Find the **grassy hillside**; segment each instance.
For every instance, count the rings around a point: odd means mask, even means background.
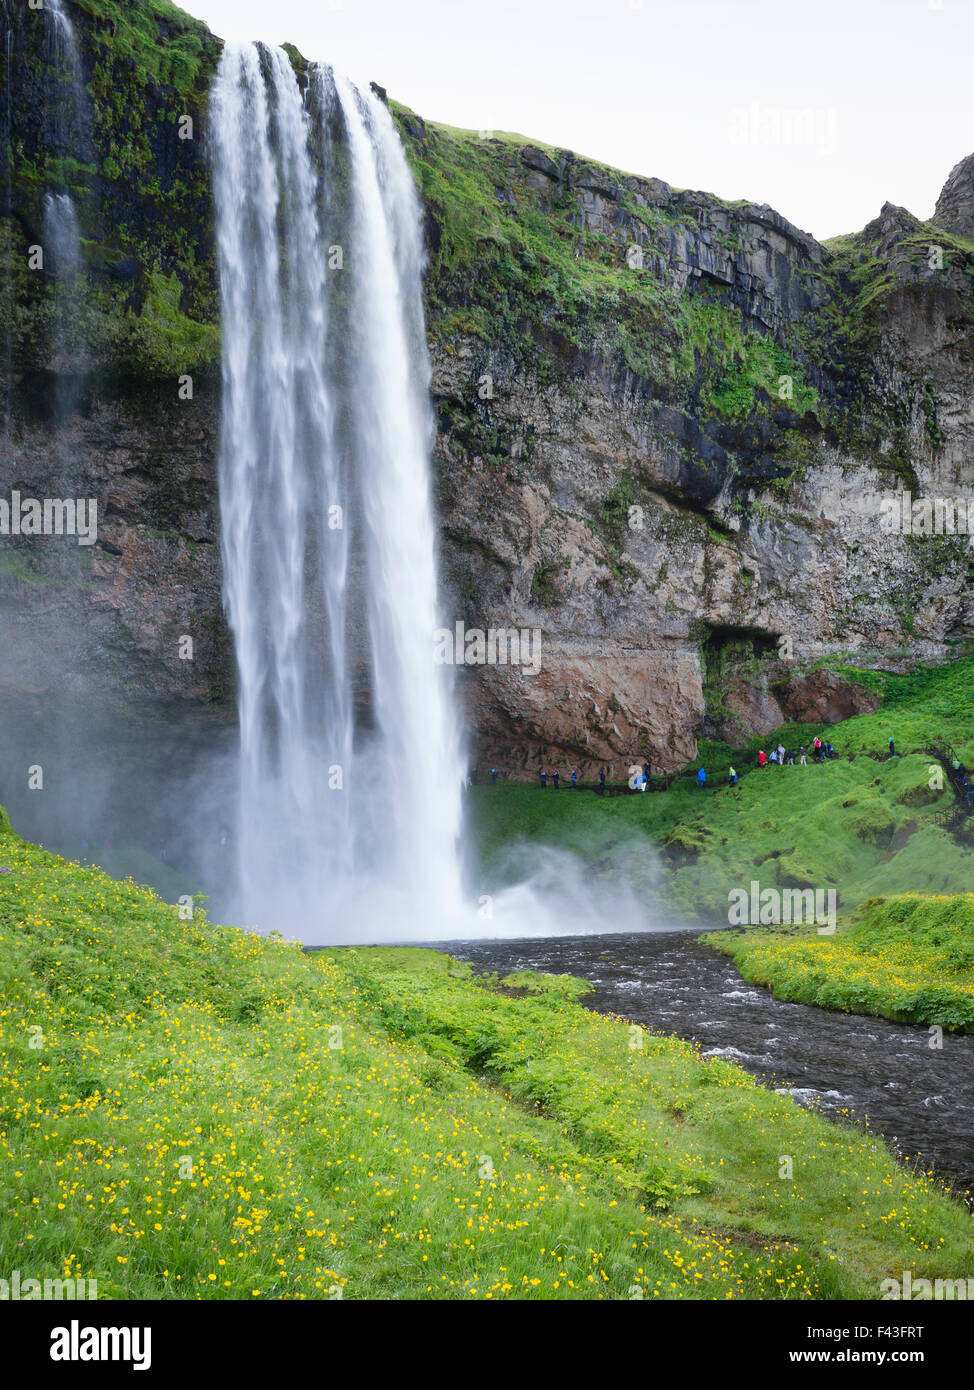
[[[813,928],[750,931],[740,935],[722,932],[704,938],[712,945],[730,955],[746,980],[771,987],[776,997],[847,1011],[876,1014],[896,1020],[974,1031],[974,893],[954,897],[907,895],[870,901],[839,927],[834,937],[818,936]]]
[[[516,785],[478,787],[468,803],[479,850],[479,874],[486,888],[503,872],[504,853],[518,839],[572,849],[590,866],[592,881],[608,885],[622,875],[630,877],[648,908],[689,920],[726,921],[729,892],[757,879],[763,887],[837,888],[840,908],[848,908],[883,893],[955,893],[968,887],[974,862],[971,845],[959,842],[937,825],[937,814],[954,802],[950,789],[937,790],[934,764],[921,750],[934,738],[947,738],[968,766],[974,764],[974,657],[943,667],[922,669],[905,677],[855,672],[885,693],[881,709],[834,726],[792,725],[739,751],[712,744],[700,753],[711,780],[706,791],[698,790],[690,777],[676,780],[668,791],[604,799],[590,792]],[[816,733],[832,738],[839,756],[825,765],[755,768],[757,746],[810,744]],[[735,788],[726,787],[726,769],[731,762],[743,776]],[[880,761],[891,735],[901,757]]]
[[[24,842],[0,824],[0,1263],[29,1277],[95,1277],[102,1298],[787,1298],[877,1296],[882,1276],[909,1267],[929,1275],[973,1273],[966,1212],[925,1178],[898,1167],[883,1145],[807,1113],[724,1061],[701,1061],[690,1046],[590,1014],[576,1002],[580,986],[539,976],[477,983],[468,970],[436,952],[341,950],[307,957],[294,946],[180,917],[146,891],[55,857]],[[793,1175],[782,1178],[782,1155],[791,1157]]]

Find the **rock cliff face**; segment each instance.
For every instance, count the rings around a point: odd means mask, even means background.
[[[71,75],[52,41],[52,17],[12,0],[2,0],[0,82],[11,98],[3,104],[6,175],[0,182],[0,290],[7,339],[0,349],[3,412],[0,497],[93,499],[98,509],[98,544],[87,549],[66,538],[0,536],[0,681],[9,691],[82,690],[140,701],[227,701],[232,691],[232,654],[222,615],[215,460],[219,420],[217,296],[213,266],[209,176],[202,142],[204,102],[221,46],[205,27],[171,6],[120,5],[108,0],[63,4],[77,35],[84,96],[73,97]],[[51,255],[33,269],[31,247],[51,251],[43,206],[50,195],[71,196],[81,225],[84,271],[77,278],[64,274]]]
[[[935,223],[949,232],[968,238],[974,236],[974,154],[959,162],[951,172],[938,201],[935,214]]]
[[[229,699],[232,689],[232,653],[223,618],[214,465],[219,409],[219,392],[205,389],[185,415],[166,389],[113,393],[96,381],[66,418],[59,420],[56,400],[43,396],[21,406],[3,463],[0,497],[94,499],[98,508],[98,543],[88,548],[67,538],[0,538],[0,620],[5,636],[0,657],[0,688],[52,690],[85,688],[153,701],[192,700],[211,702]],[[184,638],[193,642],[189,658]]]
[[[656,766],[672,767],[694,756],[699,735],[735,740],[794,719],[832,722],[874,704],[865,686],[825,669],[943,659],[972,636],[971,555],[967,536],[899,534],[882,529],[888,497],[972,498],[972,243],[961,238],[957,191],[966,185],[956,169],[932,226],[888,205],[860,236],[824,248],[763,206],[737,205],[602,171],[563,153],[546,156],[496,140],[486,155],[408,121],[433,216],[450,228],[449,175],[436,166],[492,167],[490,180],[501,205],[541,213],[552,250],[602,267],[606,314],[571,315],[552,292],[543,306],[521,306],[520,343],[483,299],[468,306],[478,333],[466,334],[451,307],[462,290],[434,239],[431,292],[445,538],[457,609],[468,626],[538,627],[544,654],[537,678],[500,665],[467,675],[466,690],[488,759],[529,771],[554,757],[587,773],[606,762],[617,772],[648,755]],[[538,249],[509,238],[527,280]],[[471,283],[497,283],[488,248]],[[439,336],[438,295],[447,329]]]
[[[695,756],[700,737],[736,740],[792,719],[831,721],[868,706],[872,698],[851,669],[945,659],[974,636],[969,537],[884,530],[883,498],[974,498],[974,156],[953,170],[930,225],[889,204],[861,234],[821,246],[764,205],[733,203],[606,169],[569,152],[445,131],[393,105],[426,206],[430,262],[427,283],[446,623],[539,631],[540,669],[498,664],[464,666],[458,679],[481,760],[527,776],[543,766],[623,769],[636,760],[671,769]],[[97,497],[100,543],[85,555],[0,537],[0,615],[8,632],[0,678],[20,688],[84,680],[102,690],[190,701],[229,701],[233,662],[221,614],[215,455],[219,425],[218,336],[204,106],[220,44],[177,10],[99,0],[67,2],[80,37],[93,109],[91,148],[78,160],[49,139],[51,91],[31,13],[6,1],[20,99],[12,107],[2,221],[8,340],[0,495]],[[26,270],[29,247],[42,240],[41,199],[52,188],[72,193],[82,219],[86,267],[69,316],[54,278]],[[194,636],[194,660],[179,659],[182,636]],[[194,138],[179,139],[188,114]]]

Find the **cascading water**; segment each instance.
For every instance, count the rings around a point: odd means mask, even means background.
[[[246,919],[318,940],[436,935],[459,924],[460,743],[444,668],[433,665],[436,602],[435,536],[428,478],[432,430],[421,300],[422,243],[418,202],[391,117],[374,95],[314,67],[305,97],[282,50],[235,45],[224,52],[212,95],[212,135],[224,349],[220,483],[226,606],[236,646],[240,716],[239,911]]]
[[[398,137],[385,105],[341,78],[335,83],[347,139],[352,191],[350,257],[361,259],[350,322],[354,460],[369,541],[369,608],[376,721],[385,735],[370,778],[373,835],[385,861],[437,923],[457,910],[459,895],[457,847],[460,825],[460,745],[444,669],[433,665],[431,643],[437,624],[436,541],[428,477],[434,430],[429,405],[430,374],[421,297],[421,279],[424,255],[419,203]],[[318,70],[315,80],[326,102],[330,74]]]
[[[72,22],[61,0],[47,0],[44,7],[47,30],[48,59],[59,92],[54,105],[53,117],[49,116],[49,125],[52,129],[57,143],[66,138],[76,147],[71,152],[80,159],[86,151],[77,147],[87,143],[88,105],[84,84],[84,73],[78,41]]]
[[[46,268],[54,277],[54,340],[52,344],[53,364],[57,373],[57,410],[62,419],[76,403],[78,380],[85,360],[79,329],[84,289],[78,278],[83,266],[81,229],[75,202],[68,191],[50,189],[43,198],[43,239]],[[88,157],[90,142],[90,115],[81,54],[75,30],[61,0],[47,0],[44,8],[46,55],[49,89],[46,94],[46,138],[55,156],[81,161]]]
[[[225,48],[212,93],[211,120],[223,337],[223,420],[219,471],[226,608],[235,643],[239,681],[240,759],[236,891],[222,911],[307,941],[417,940],[636,929],[643,919],[625,890],[592,901],[571,856],[532,850],[528,882],[463,901],[459,852],[463,751],[448,675],[433,659],[437,612],[436,535],[429,484],[433,429],[422,299],[423,240],[419,200],[390,113],[372,92],[313,64],[303,92],[285,52],[252,44]]]
[[[47,76],[45,136],[56,157],[70,156],[74,161],[83,161],[89,157],[91,140],[89,101],[85,87],[83,62],[76,33],[62,0],[47,0],[44,7],[45,23],[45,56]]]
[[[80,229],[76,210],[72,199],[66,194],[46,193],[44,200],[44,216],[45,250],[48,254],[54,274],[58,277],[67,276],[80,268],[81,261],[80,242]]]

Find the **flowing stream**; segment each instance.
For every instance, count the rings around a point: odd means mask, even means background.
[[[703,1053],[732,1059],[767,1084],[841,1121],[868,1121],[907,1160],[918,1156],[962,1189],[974,1189],[974,1036],[943,1033],[942,1048],[932,1047],[929,1029],[862,1015],[838,1013],[776,1000],[770,992],[743,981],[730,959],[699,943],[694,932],[674,931],[635,935],[512,941],[455,942],[443,946],[453,956],[470,961],[475,968],[504,974],[524,968],[582,976],[596,987],[585,1001],[592,1008],[699,1042]]]

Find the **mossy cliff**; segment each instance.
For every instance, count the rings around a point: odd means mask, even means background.
[[[218,352],[218,303],[213,258],[213,232],[202,120],[208,90],[221,46],[205,26],[163,0],[117,3],[113,0],[70,0],[64,4],[78,36],[86,99],[72,101],[71,77],[52,49],[50,19],[19,0],[3,0],[3,22],[11,41],[0,58],[0,74],[10,97],[4,134],[9,157],[2,197],[5,287],[14,299],[14,370],[44,369],[54,357],[51,279],[28,270],[28,246],[43,243],[43,198],[50,191],[70,193],[79,212],[87,277],[83,321],[78,324],[73,346],[89,368],[146,381],[214,365]]]
[[[390,101],[426,206],[429,261],[426,296],[438,430],[435,465],[449,619],[475,627],[518,625],[542,630],[541,674],[530,678],[509,667],[470,668],[461,685],[483,756],[515,772],[569,757],[584,770],[645,755],[668,767],[694,756],[698,735],[736,738],[795,717],[838,718],[870,705],[868,689],[824,668],[854,650],[858,668],[946,659],[972,637],[967,538],[882,535],[878,495],[907,488],[916,496],[970,492],[974,221],[969,160],[952,173],[933,224],[888,205],[865,231],[823,246],[764,205],[680,190],[510,135],[465,133],[432,124]],[[227,645],[221,617],[214,455],[219,425],[219,332],[205,105],[221,42],[165,0],[63,0],[78,35],[90,115],[82,122],[53,68],[42,13],[2,0],[9,45],[0,64],[13,97],[5,113],[8,168],[0,190],[9,406],[0,494],[23,481],[36,491],[64,475],[65,459],[99,498],[105,525],[87,577],[53,587],[7,678],[26,682],[75,606],[89,636],[79,660],[90,678],[186,699],[227,698]],[[28,270],[28,248],[43,241],[43,197],[54,190],[71,193],[81,221],[85,267],[69,304],[52,275]],[[21,614],[48,562],[26,549],[0,584],[0,602]],[[194,665],[171,659],[176,634],[190,630],[201,639]]]
[[[399,112],[429,217],[428,305],[440,423],[438,464],[450,569],[467,625],[537,625],[545,635],[542,673],[532,682],[498,668],[469,676],[467,690],[490,759],[532,770],[548,760],[621,771],[648,753],[664,768],[693,756],[699,734],[740,741],[792,718],[840,719],[875,704],[867,687],[832,670],[853,650],[856,666],[899,667],[913,659],[941,660],[962,648],[971,636],[968,538],[885,535],[880,531],[881,498],[907,489],[915,496],[970,493],[973,222],[968,204],[932,225],[888,205],[863,233],[822,246],[768,208],[670,188],[512,137],[445,130]]]
[[[52,17],[17,0],[2,0],[0,82],[10,96],[3,109],[5,169],[0,181],[0,294],[7,331],[0,353],[4,418],[0,495],[96,497],[100,542],[90,550],[33,545],[30,538],[4,538],[0,607],[19,640],[5,646],[0,677],[21,690],[54,689],[83,680],[117,692],[201,700],[228,696],[230,653],[221,611],[214,463],[217,433],[219,336],[210,182],[205,149],[205,105],[221,44],[203,25],[163,0],[63,0],[77,37],[80,84],[54,41]],[[42,271],[31,267],[30,248],[45,245],[45,198],[67,193],[77,209],[83,259],[81,274],[64,280],[48,254]],[[179,639],[194,636],[195,661],[179,660]]]

